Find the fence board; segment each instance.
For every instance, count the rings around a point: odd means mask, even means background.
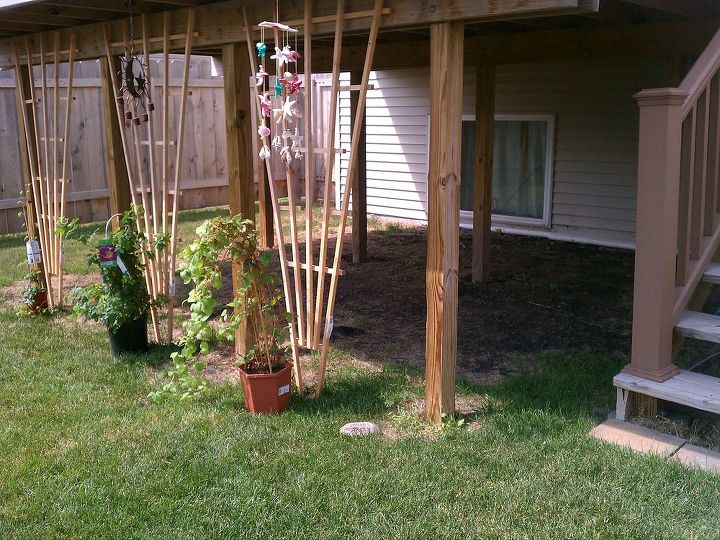
[[[214,77],[210,57],[195,57],[191,59],[185,149],[181,167],[181,185],[193,186],[184,189],[179,208],[186,209],[227,204],[227,176],[223,86],[223,77]],[[82,223],[107,219],[109,212],[109,197],[101,95],[100,67],[97,61],[75,62],[75,95],[70,142],[70,160],[68,191],[68,217],[78,217]],[[11,70],[2,70],[0,74],[0,234],[22,231],[23,221],[16,216],[22,205],[21,182],[14,79]],[[172,59],[170,71],[179,80],[170,82],[170,133],[176,129],[179,104],[178,94],[183,66],[183,59]],[[161,103],[162,87],[155,87],[152,95],[156,107]],[[60,86],[66,85],[67,65],[61,63]],[[153,60],[153,74],[159,73],[161,67]],[[171,158],[171,177],[174,173],[174,152],[170,152]],[[147,163],[148,155],[146,149],[142,159]],[[51,69],[47,77],[52,80]]]

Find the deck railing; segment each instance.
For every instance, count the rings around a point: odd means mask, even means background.
[[[640,109],[638,168],[638,189],[632,359],[624,371],[656,381],[666,380],[678,371],[672,363],[672,343],[674,326],[691,299],[705,269],[720,245],[720,103],[720,30],[699,58],[679,87],[644,90],[635,95]]]
[[[676,280],[677,290],[673,313],[675,321],[686,307],[708,264],[716,252],[720,243],[720,220],[717,215],[720,210],[720,176],[719,172],[720,156],[720,35],[719,31],[678,88],[688,94],[682,106],[681,157],[679,189],[677,259]]]

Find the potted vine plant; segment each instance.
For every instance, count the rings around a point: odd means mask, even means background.
[[[148,350],[147,317],[153,303],[148,294],[144,276],[141,254],[143,237],[138,231],[136,225],[136,213],[143,211],[140,206],[124,213],[120,219],[119,229],[100,242],[99,248],[88,257],[88,265],[99,265],[102,282],[75,288],[71,292],[74,312],[85,319],[103,322],[107,327],[112,354],[117,355],[132,352],[143,352]]]
[[[41,272],[37,269],[32,269],[26,276],[28,283],[23,292],[23,299],[30,312],[34,314],[48,310],[48,304],[47,289],[41,284]]]
[[[178,340],[181,350],[172,354],[173,366],[168,372],[171,381],[161,390],[150,395],[157,400],[168,394],[175,394],[185,399],[205,389],[205,381],[198,375],[207,365],[200,357],[215,349],[220,342],[232,342],[241,323],[246,323],[254,344],[237,362],[244,390],[246,407],[253,413],[279,413],[286,408],[290,399],[291,364],[287,360],[287,341],[288,322],[275,276],[269,269],[270,252],[259,250],[257,234],[253,222],[239,215],[232,217],[215,217],[203,223],[197,230],[198,237],[181,252],[179,270],[183,283],[192,285],[187,301],[190,305],[190,318],[183,323],[185,334]],[[219,307],[214,293],[223,286],[222,265],[230,261],[237,267],[235,295],[218,316],[212,319]]]

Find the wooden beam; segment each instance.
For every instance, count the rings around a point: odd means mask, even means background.
[[[480,21],[576,14],[595,11],[595,0],[499,0],[479,2],[475,0],[437,0],[433,2],[419,2],[415,0],[386,0],[386,5],[392,12],[383,18],[382,25],[383,30],[398,28],[427,27],[429,23],[453,20]],[[195,8],[198,37],[193,40],[193,47],[198,48],[216,46],[245,40],[240,6],[245,6],[251,15],[250,20],[274,18],[273,4],[264,0],[230,0],[226,1],[200,5]],[[103,57],[102,27],[108,23],[111,42],[123,42],[123,26],[126,22],[126,17],[103,23],[96,23],[60,30],[61,43],[67,47],[71,29],[77,36],[77,49],[76,58],[80,60]],[[118,0],[55,0],[50,5],[65,7],[86,7],[94,10],[127,13],[125,3]],[[280,14],[282,20],[303,19],[304,7],[302,1],[283,4]],[[184,22],[187,18],[187,9],[172,10],[170,34],[175,35],[184,33]],[[12,63],[12,38],[0,40],[0,67],[10,67]],[[345,21],[344,31],[365,32],[369,30],[370,18],[358,18]],[[161,35],[163,13],[152,13],[149,17],[149,34]],[[335,25],[333,20],[316,24],[313,30],[315,36],[332,35]],[[356,11],[369,11],[373,4],[372,0],[357,0],[352,7]],[[326,2],[318,8],[317,16],[334,14],[333,2]],[[153,11],[140,1],[134,7],[135,12]],[[151,52],[159,52],[162,47],[162,43],[151,43]],[[39,35],[34,35],[34,41],[39,43]],[[121,53],[121,46],[115,51]]]
[[[352,126],[352,132],[356,129],[360,130],[357,154],[357,171],[353,178],[352,197],[352,253],[354,263],[363,263],[368,261],[367,240],[367,189],[366,144],[366,115],[364,115],[360,126]],[[359,92],[351,92],[350,96],[351,114],[351,121],[354,125],[359,96]],[[351,85],[359,85],[362,79],[362,71],[352,71],[351,76]]]
[[[461,165],[461,145],[463,86],[463,22],[446,22],[431,25],[431,64],[430,87],[431,100],[428,189],[428,238],[426,278],[427,311],[426,334],[426,376],[425,415],[431,422],[440,422],[442,413],[455,414],[455,379],[457,348],[458,269],[459,261],[459,204]]]
[[[493,145],[495,98],[495,65],[479,64],[476,69],[476,117],[473,204],[472,280],[477,283],[488,281],[490,269],[489,250],[491,239],[492,181],[493,167]]]
[[[465,65],[475,65],[481,52],[483,63],[504,64],[559,61],[571,59],[628,57],[659,57],[679,55],[698,55],[705,49],[720,25],[720,19],[700,20],[620,25],[595,28],[573,28],[523,32],[503,33],[467,38],[465,50]],[[425,40],[378,44],[374,69],[401,69],[411,67],[428,67],[430,58],[430,42]],[[343,69],[351,71],[360,68],[364,59],[364,50],[362,46],[347,45],[343,49]],[[316,71],[328,71],[331,64],[332,48],[313,48],[313,66]]]
[[[717,8],[708,9],[706,5],[697,2],[686,0],[621,0],[623,3],[637,6],[689,18],[713,16],[717,16],[718,12]]]
[[[251,69],[246,49],[242,42],[223,46],[224,89],[227,147],[227,158],[229,182],[229,206],[231,215],[241,214],[245,218],[255,221],[254,196],[254,179],[252,141],[253,110],[248,79]],[[245,355],[253,343],[248,325],[244,323],[236,330],[235,351],[238,355]],[[242,287],[241,278],[243,268],[233,261],[232,271],[233,277],[233,292]]]
[[[101,68],[103,126],[106,152],[110,210],[111,215],[123,212],[130,209],[132,200],[131,192],[126,162],[124,157],[118,116],[115,109],[117,105],[107,62],[100,62]],[[121,71],[119,57],[116,57],[113,69],[117,72]],[[117,229],[117,221],[113,220],[113,227]]]

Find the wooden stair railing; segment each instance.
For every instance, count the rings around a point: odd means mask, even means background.
[[[687,307],[720,245],[720,31],[718,31],[678,88],[645,89],[635,95],[640,111],[638,166],[638,189],[633,317],[633,338],[631,363],[622,370],[624,374],[660,383],[673,377],[679,370],[672,362],[674,333],[680,320],[687,321]],[[679,328],[679,334],[688,335]]]

